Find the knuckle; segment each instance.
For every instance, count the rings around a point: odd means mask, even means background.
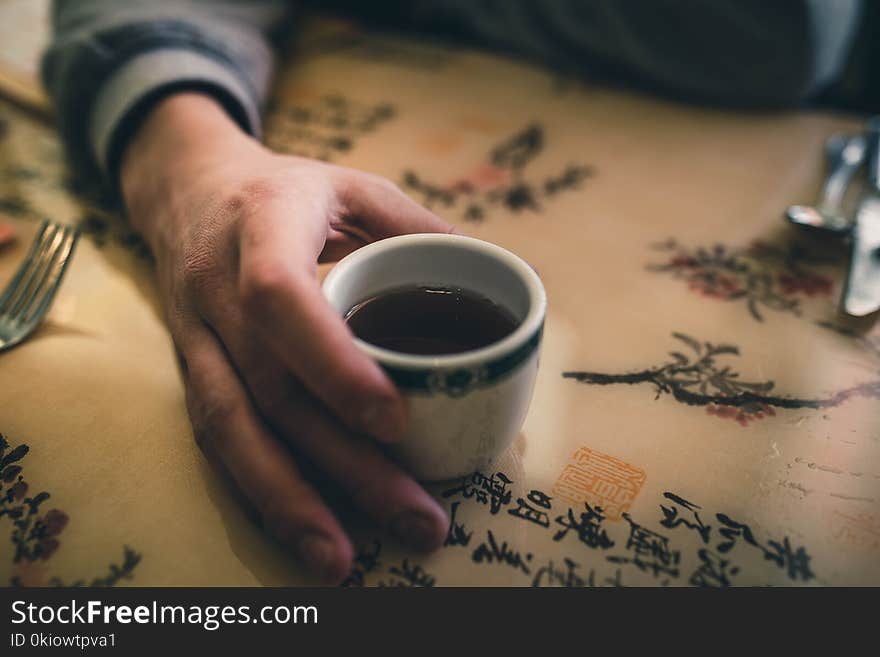
[[[276,200],[282,193],[282,187],[275,178],[263,176],[258,178],[253,178],[242,183],[224,199],[221,211],[244,219],[252,216],[260,210],[266,203]]]
[[[290,287],[290,273],[285,265],[272,262],[261,262],[253,265],[246,270],[242,271],[240,281],[240,292],[243,303],[248,310],[254,312],[259,312],[268,304],[272,303]]]
[[[266,207],[284,198],[289,187],[282,178],[277,175],[261,175],[237,184],[223,195],[209,211],[207,225],[259,225],[261,216]]]

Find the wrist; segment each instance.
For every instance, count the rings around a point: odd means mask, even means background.
[[[166,211],[176,206],[176,199],[191,188],[196,178],[218,164],[231,161],[230,151],[234,151],[240,157],[243,149],[247,151],[263,148],[259,143],[242,131],[218,102],[209,96],[195,92],[185,92],[172,95],[158,102],[150,112],[126,145],[120,163],[120,189],[132,225],[155,249],[156,233],[162,228],[157,223],[172,218],[175,213]]]

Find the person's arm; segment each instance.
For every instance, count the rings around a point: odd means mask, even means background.
[[[811,97],[839,75],[846,62],[861,12],[861,0],[548,0],[538,3],[531,0],[443,0],[415,0],[410,9],[414,21],[425,30],[457,33],[471,42],[516,53],[570,73],[626,81],[680,98],[739,106],[774,107],[797,105]]]
[[[266,97],[273,68],[273,52],[267,35],[290,19],[289,4],[281,0],[151,0],[147,2],[128,2],[124,0],[53,0],[52,11],[53,38],[42,60],[42,78],[57,111],[60,130],[75,164],[90,173],[98,166],[104,175],[114,175],[123,146],[157,99],[181,89],[199,90],[214,97],[243,130],[253,135],[260,135],[260,108]]]
[[[443,509],[417,482],[385,456],[378,442],[399,440],[407,423],[406,403],[380,367],[357,348],[346,325],[324,299],[316,278],[317,262],[336,259],[367,242],[400,233],[451,231],[452,227],[408,198],[389,181],[366,173],[311,160],[274,154],[253,138],[258,94],[237,96],[221,76],[239,77],[242,86],[256,86],[240,68],[227,64],[209,86],[190,86],[186,70],[177,79],[169,69],[164,84],[182,82],[140,114],[119,142],[119,183],[129,219],[151,246],[170,331],[179,356],[194,435],[204,454],[219,470],[227,472],[261,516],[268,531],[327,582],[339,582],[350,569],[354,550],[341,525],[296,462],[302,457],[349,497],[353,505],[412,547],[427,550],[441,546],[449,522]],[[134,60],[121,59],[106,80],[80,101],[91,109],[93,158],[107,157],[99,135],[105,127],[96,113],[104,101],[117,108],[113,77],[133,75],[123,89],[155,90],[131,70]],[[57,78],[74,75],[76,53],[69,53],[70,61],[54,79],[59,113],[79,111],[66,94],[78,81]],[[88,32],[109,17],[99,12],[65,28],[48,56],[64,58],[64,44],[74,29]],[[85,122],[68,116],[73,131],[70,140],[84,139]],[[142,57],[179,56],[159,42]],[[101,2],[102,12],[129,4]],[[207,15],[215,14],[207,2],[197,4]],[[121,98],[137,98],[144,94],[122,93]],[[238,115],[229,97],[241,105]]]

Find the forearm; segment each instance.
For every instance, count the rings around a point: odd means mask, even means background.
[[[126,143],[154,102],[173,91],[196,90],[216,98],[244,131],[257,135],[260,131],[259,109],[267,93],[272,66],[272,54],[267,35],[286,17],[284,0],[258,0],[250,2],[219,0],[183,3],[166,0],[136,3],[119,0],[56,0],[53,6],[53,40],[43,60],[43,78],[57,111],[63,136],[79,172],[94,175],[97,169],[112,177]]]

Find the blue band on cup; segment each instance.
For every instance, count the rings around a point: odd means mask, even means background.
[[[413,370],[394,367],[382,364],[383,368],[395,384],[405,392],[427,394],[445,394],[451,397],[461,397],[478,388],[490,386],[509,375],[533,354],[540,344],[543,328],[543,322],[533,335],[521,346],[512,352],[494,361],[469,368],[458,368],[449,370],[435,369],[423,369]]]

